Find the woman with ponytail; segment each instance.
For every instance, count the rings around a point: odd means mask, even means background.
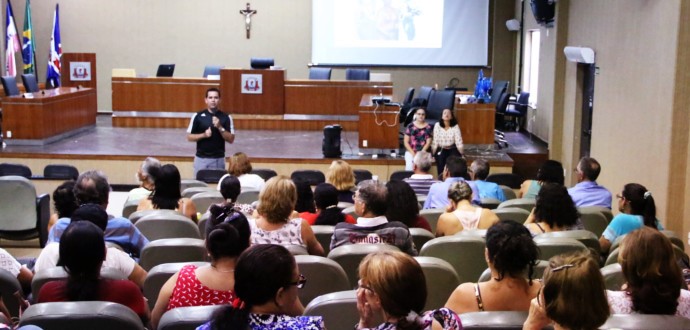
[[[354,329],[401,330],[420,330],[437,329],[462,329],[461,322],[457,314],[446,308],[421,313],[427,299],[426,283],[423,271],[417,261],[405,253],[397,251],[382,251],[370,254],[363,259],[359,266],[359,288],[357,292],[357,303],[360,319]],[[373,324],[374,319],[383,318],[384,322],[377,326]]]
[[[459,314],[470,312],[485,311],[529,311],[530,301],[536,297],[541,286],[539,282],[533,280],[533,271],[539,257],[539,251],[528,229],[520,223],[510,220],[497,222],[487,230],[485,257],[491,273],[490,281],[479,283],[464,283],[456,288],[446,303],[446,307]]]
[[[668,238],[659,231],[645,226],[628,234],[623,241],[618,258],[626,283],[621,291],[607,291],[607,297],[613,314],[628,314],[632,313],[676,315],[690,318],[690,291],[681,289],[683,282],[681,270],[677,264],[673,246]]]
[[[300,273],[294,258],[284,246],[272,244],[259,244],[249,248],[238,258],[235,270],[235,289],[238,299],[233,302],[231,306],[221,308],[214,313],[210,321],[196,329],[201,330],[250,329],[254,330],[283,329],[304,329],[315,330],[324,329],[322,317],[301,316],[304,309],[296,292],[306,284],[306,279]]]
[[[618,206],[620,213],[613,218],[603,233],[599,240],[602,253],[606,254],[615,240],[619,237],[644,226],[654,228],[659,230],[663,230],[663,226],[656,218],[656,207],[652,193],[643,186],[636,183],[630,183],[625,185],[622,192],[616,195],[618,202]]]
[[[237,298],[234,291],[235,283],[234,272],[238,256],[249,247],[250,228],[246,217],[241,213],[235,210],[232,203],[228,203],[222,206],[213,204],[210,209],[211,215],[207,224],[205,245],[211,260],[210,265],[198,267],[194,265],[186,265],[166,282],[161,289],[152,314],[152,325],[155,330],[163,314],[168,310],[179,307],[228,304]]]
[[[304,212],[300,213],[300,217],[305,220],[311,225],[324,225],[335,226],[337,223],[344,222],[355,224],[356,220],[350,215],[342,214],[342,209],[338,207],[338,199],[339,193],[335,186],[328,183],[321,183],[316,186],[314,192],[314,204],[316,209],[316,213]]]

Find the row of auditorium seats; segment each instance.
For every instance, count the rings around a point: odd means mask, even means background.
[[[34,176],[31,170],[28,166],[22,164],[8,163],[0,163],[0,176],[7,176],[11,175],[24,177],[28,179],[39,179],[62,180],[76,180],[79,174],[77,168],[71,165],[59,164],[52,164],[44,166],[43,176]]]

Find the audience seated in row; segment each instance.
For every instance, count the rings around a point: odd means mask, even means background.
[[[151,172],[156,172],[160,171],[161,165],[160,161],[158,159],[151,157],[147,157],[142,163],[136,174],[137,179],[140,183],[140,187],[132,189],[128,194],[126,201],[140,200],[148,198],[151,195],[155,188],[154,178]]]
[[[195,222],[198,221],[196,208],[190,198],[182,198],[180,190],[181,176],[176,166],[172,164],[165,164],[158,169],[152,168],[150,170],[155,182],[154,189],[150,196],[140,201],[136,211],[159,209],[165,209],[178,211]]]
[[[147,272],[140,266],[126,253],[115,247],[109,247],[104,259],[100,260],[100,265],[111,268],[118,271],[123,278],[127,278],[142,288]],[[93,223],[102,230],[107,230],[107,226],[110,222],[107,214],[103,208],[95,204],[84,204],[73,213],[69,226],[73,223],[84,221]],[[55,267],[65,263],[60,254],[63,242],[62,238],[65,234],[66,230],[61,235],[59,243],[55,242],[48,244],[41,252],[36,260],[33,270],[37,273],[44,269]],[[105,241],[101,242],[104,246]]]
[[[472,191],[468,181],[457,181],[452,183],[447,193],[450,204],[446,211],[439,217],[436,232],[437,237],[453,235],[465,229],[486,229],[499,221],[498,216],[490,210],[482,207],[473,206],[470,201],[472,197]]]
[[[118,244],[126,252],[135,257],[139,256],[142,250],[149,242],[133,224],[129,219],[108,215],[107,225],[104,232],[106,241],[112,242]],[[81,173],[76,182],[74,189],[77,205],[92,203],[96,204],[106,211],[109,199],[110,187],[107,178],[103,172],[94,170]],[[59,242],[62,234],[71,221],[70,218],[65,217],[59,219],[51,229],[50,229],[47,242]]]
[[[427,220],[419,214],[420,210],[419,204],[417,196],[408,183],[401,181],[390,181],[386,183],[387,195],[387,205],[386,218],[390,221],[398,221],[403,223],[409,228],[422,228],[432,232],[431,226]]]
[[[480,199],[491,198],[496,199],[502,202],[506,200],[502,189],[495,183],[486,181],[490,171],[490,165],[485,159],[475,159],[470,166],[470,176],[478,191]]]
[[[423,151],[418,151],[413,158],[413,168],[414,174],[408,178],[403,180],[408,183],[417,195],[427,196],[429,192],[429,188],[435,183],[441,182],[439,180],[435,179],[433,175],[429,173],[432,167],[433,158],[429,152]]]
[[[339,192],[334,186],[328,183],[321,183],[316,186],[313,193],[314,198],[315,213],[309,212],[304,212],[300,213],[300,217],[305,220],[311,225],[325,225],[334,226],[341,222],[345,222],[354,224],[356,221],[352,216],[342,213],[342,209],[338,207],[338,198]]]
[[[517,195],[518,198],[535,198],[544,183],[556,183],[564,186],[564,170],[562,165],[560,162],[553,160],[548,160],[542,164],[537,173],[536,180],[526,180],[523,182]]]
[[[260,191],[263,187],[265,183],[264,179],[258,175],[250,173],[253,169],[248,156],[242,152],[237,152],[228,159],[228,174],[220,178],[219,183],[228,175],[233,175],[239,179],[242,189],[251,189]]]
[[[243,214],[235,210],[231,203],[223,206],[213,205],[210,208],[211,215],[207,224],[205,246],[211,258],[210,265],[196,268],[195,264],[184,266],[180,271],[172,276],[162,287],[152,313],[152,325],[155,330],[164,312],[179,307],[231,304],[237,298],[234,292],[234,271],[237,259],[242,252],[249,247],[250,241],[249,237],[251,233],[247,219]]]
[[[442,182],[435,183],[430,187],[428,196],[424,204],[424,209],[435,208],[445,208],[450,204],[448,198],[448,191],[452,183],[459,181],[465,181],[465,178],[468,177],[467,164],[465,159],[460,157],[452,156],[447,159],[443,174],[444,181]],[[472,190],[472,203],[476,205],[480,205],[480,197],[476,185],[472,182],[468,182]]]
[[[535,206],[525,224],[533,236],[543,233],[549,232],[585,229],[579,219],[580,215],[565,187],[561,184],[545,182],[540,187],[536,200]]]
[[[417,250],[414,245],[413,241],[407,226],[400,222],[396,221],[389,221],[386,217],[387,205],[387,191],[386,187],[383,183],[371,180],[365,180],[360,183],[354,195],[354,204],[355,211],[358,216],[356,224],[342,223],[337,224],[334,230],[330,246],[330,250],[343,245],[363,243],[375,243],[390,244],[411,255],[417,255]]]
[[[248,221],[252,232],[251,239],[253,244],[270,244],[299,245],[305,247],[310,254],[324,256],[324,251],[306,220],[299,218],[290,218],[293,213],[297,198],[296,185],[288,178],[284,176],[276,176],[267,181],[259,196],[259,203],[255,218]]]
[[[354,193],[353,190],[355,187],[355,176],[352,167],[346,162],[342,160],[334,160],[331,164],[326,174],[326,182],[332,184],[339,191],[338,202],[354,203],[353,197]]]
[[[599,206],[611,209],[612,201],[612,195],[605,187],[598,185],[596,181],[602,168],[596,159],[588,157],[583,157],[578,163],[575,173],[576,174],[578,183],[574,187],[567,189],[577,207],[592,206]]]

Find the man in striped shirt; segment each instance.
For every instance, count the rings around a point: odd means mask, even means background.
[[[436,180],[432,174],[428,174],[431,168],[433,160],[431,154],[425,151],[417,151],[413,160],[413,168],[414,174],[410,177],[403,180],[408,183],[417,195],[428,195],[429,189],[432,184],[440,181]]]

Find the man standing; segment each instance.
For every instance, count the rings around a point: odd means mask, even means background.
[[[596,159],[588,157],[584,157],[579,161],[576,170],[578,182],[574,187],[567,189],[574,202],[577,207],[588,206],[601,206],[611,209],[612,199],[612,194],[604,187],[597,184],[596,181],[600,173],[601,169],[600,165]]]
[[[225,142],[233,143],[235,138],[233,121],[231,116],[222,112],[218,108],[220,101],[220,91],[216,88],[209,88],[206,92],[205,101],[207,108],[196,113],[191,120],[187,132],[187,140],[191,142],[196,142],[197,148],[193,165],[195,178],[198,171],[204,169],[225,169]]]

